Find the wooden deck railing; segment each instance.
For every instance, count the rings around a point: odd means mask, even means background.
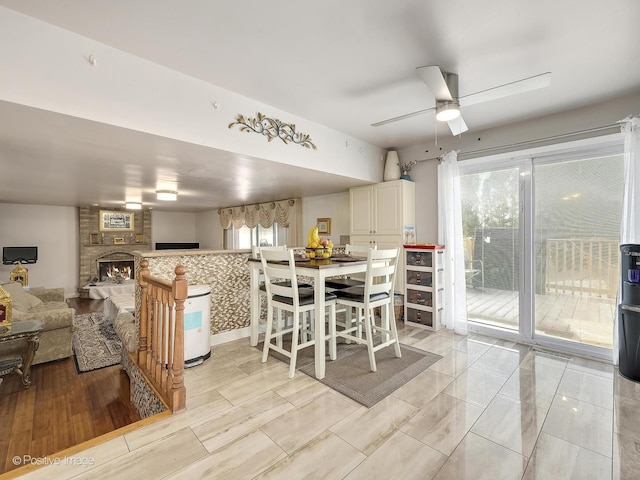
[[[553,293],[568,293],[589,296],[612,298],[616,297],[619,279],[620,261],[619,242],[617,238],[594,238],[592,239],[548,239],[546,246],[546,275],[545,284],[546,292]]]
[[[150,384],[173,412],[186,408],[186,392],[183,375],[184,365],[184,304],[188,294],[188,284],[185,275],[186,269],[179,264],[175,269],[175,277],[173,282],[150,276],[148,260],[142,260],[138,281],[141,289],[141,296],[139,341],[137,363],[140,370]]]
[[[542,246],[535,244],[539,251],[535,257],[536,273],[536,294],[557,293],[615,299],[619,285],[620,265],[620,256],[619,239],[614,237],[596,237],[592,238],[546,239]],[[499,269],[493,267],[502,265],[495,252],[492,256],[484,257],[482,252],[477,258],[473,256],[477,246],[474,242],[474,237],[467,236],[463,238],[466,265],[468,269],[476,261],[480,261],[489,286],[494,285],[496,276],[501,274]]]

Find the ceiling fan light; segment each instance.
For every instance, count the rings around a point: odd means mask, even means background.
[[[138,202],[126,202],[125,204],[125,208],[128,210],[141,210],[142,208],[142,204]]]
[[[176,201],[177,199],[177,192],[175,191],[161,190],[160,191],[156,191],[157,196],[157,200],[162,201]]]
[[[459,103],[455,102],[444,102],[436,105],[436,119],[439,121],[446,122],[458,118],[460,115]]]

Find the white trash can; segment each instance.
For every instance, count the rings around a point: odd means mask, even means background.
[[[184,319],[184,347],[185,367],[190,367],[198,365],[210,357],[211,353],[210,332],[210,316],[211,288],[207,285],[188,285],[188,296],[185,302]]]

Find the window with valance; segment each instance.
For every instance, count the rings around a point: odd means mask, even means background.
[[[300,199],[289,199],[277,201],[232,207],[218,209],[220,224],[224,230],[232,229],[240,229],[245,226],[251,229],[260,226],[266,229],[270,228],[275,224],[287,228],[287,236],[286,243],[290,246],[298,246],[300,237],[299,232],[299,226],[301,215],[301,203]]]

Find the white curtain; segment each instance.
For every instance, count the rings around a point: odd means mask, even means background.
[[[456,151],[452,151],[445,154],[438,168],[438,242],[445,245],[444,294],[444,317],[446,327],[460,334],[467,335],[466,287],[464,265],[464,255],[460,187],[460,177]]]
[[[260,209],[259,205],[249,205],[246,207],[244,221],[245,219],[245,225],[250,228],[253,228],[257,226],[259,219],[259,215]]]
[[[275,202],[260,204],[260,211],[259,218],[260,218],[259,222],[262,227],[266,228],[270,228],[273,224],[275,216]]]
[[[258,223],[265,228],[270,228],[274,222],[283,227],[288,227],[296,222],[296,216],[299,215],[297,205],[301,202],[296,202],[294,198],[288,200],[228,208],[218,210],[219,216],[220,224],[223,229],[228,229],[232,226],[235,228],[240,228],[244,225],[250,228],[255,227]]]
[[[620,240],[620,244],[640,244],[640,211],[637,207],[640,203],[640,115],[631,115],[618,123],[622,123],[622,131],[624,135],[624,185],[623,208]],[[613,352],[613,364],[619,364],[619,345],[617,307],[616,309],[616,321],[614,327]],[[618,304],[621,300],[621,284],[618,293]]]

